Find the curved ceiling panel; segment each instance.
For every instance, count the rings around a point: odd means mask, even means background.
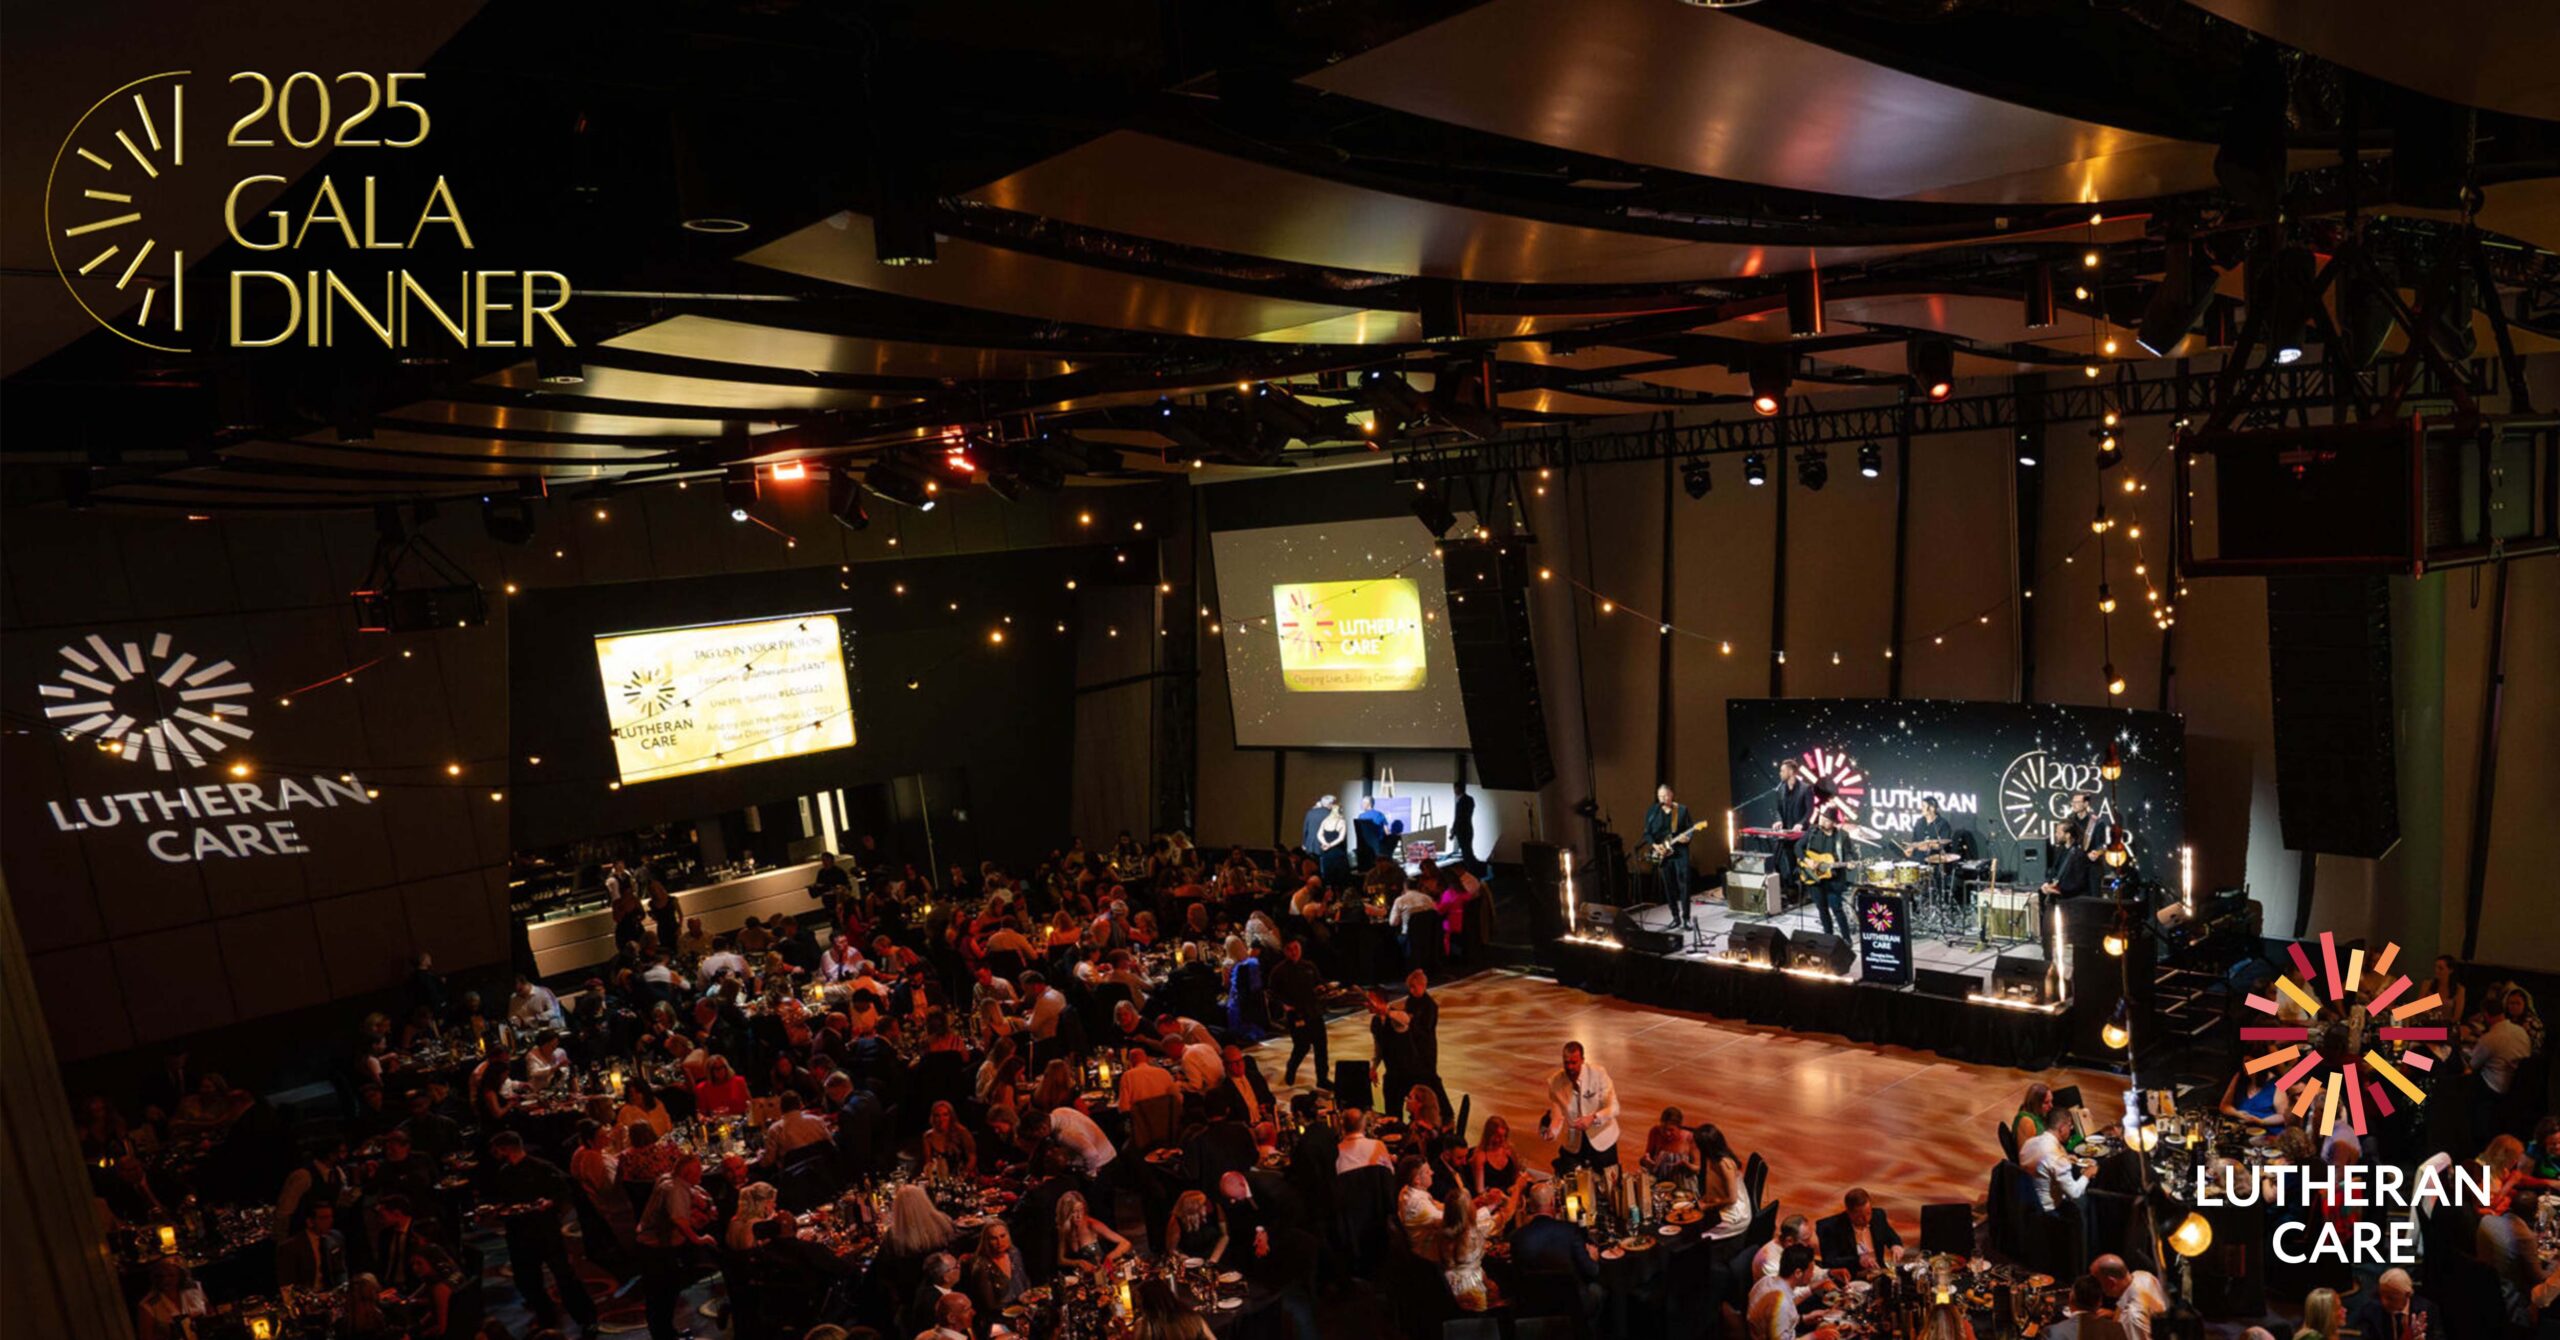
[[[2547,5],[2509,0],[2444,0],[2417,7],[2394,0],[2189,0],[2220,17],[2335,64],[2451,102],[2543,119],[2560,120],[2560,19]]]
[[[1775,273],[1806,268],[1814,254],[1810,248],[1712,243],[1564,224],[1439,203],[1281,168],[1133,131],[1118,130],[981,188],[974,196],[998,207],[1191,246],[1334,268],[1501,283],[1661,283]],[[1821,259],[1844,263],[1907,251],[1910,248],[1828,248]]]
[[[1276,335],[1374,316],[1377,331],[1401,330],[1414,314],[1365,313],[1357,307],[1294,301],[1140,276],[957,239],[941,240],[938,264],[888,267],[877,262],[869,217],[848,212],[817,222],[745,254],[746,262],[839,284],[965,307],[1092,326],[1234,340],[1282,338],[1363,343],[1358,326],[1324,326],[1327,335]],[[1399,338],[1382,332],[1367,339]]]
[[[561,396],[723,409],[815,411],[878,407],[909,402],[912,397],[890,397],[850,390],[683,376],[588,365],[583,383],[567,387],[542,383],[533,363],[517,364],[481,380],[485,383]]]
[[[1313,86],[1407,112],[1565,149],[1727,179],[1837,195],[1963,203],[2086,203],[2153,196],[2210,186],[2213,145],[2157,137],[2035,110],[1890,69],[1710,9],[1660,0],[1494,0],[1305,78]]]
[[[1025,350],[982,348],[880,340],[686,315],[651,324],[604,341],[609,348],[659,355],[835,374],[911,377],[1012,380],[1060,375],[1077,370],[1066,358]]]
[[[415,403],[386,412],[384,418],[483,429],[502,437],[515,432],[543,432],[609,438],[636,437],[716,438],[723,430],[722,420],[585,413],[538,407],[441,400]],[[750,431],[766,431],[773,425],[754,425]]]

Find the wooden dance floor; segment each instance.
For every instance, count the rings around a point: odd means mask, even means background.
[[[1817,1218],[1838,1211],[1843,1190],[1866,1186],[1908,1242],[1918,1243],[1918,1206],[1934,1202],[1975,1202],[1983,1196],[1990,1165],[2001,1156],[1994,1127],[2012,1116],[2028,1083],[2079,1084],[2091,1114],[2110,1122],[2122,1111],[2123,1077],[2081,1070],[2026,1071],[1957,1062],[1923,1052],[1857,1043],[1639,1005],[1502,969],[1433,989],[1440,1003],[1439,1066],[1452,1102],[1473,1096],[1471,1137],[1489,1113],[1508,1118],[1516,1146],[1535,1167],[1551,1161],[1554,1146],[1537,1138],[1536,1124],[1564,1042],[1577,1039],[1612,1078],[1621,1102],[1622,1152],[1631,1163],[1665,1105],[1681,1107],[1687,1123],[1715,1122],[1741,1158],[1759,1151],[1772,1165],[1766,1190],[1790,1212]],[[1364,1011],[1334,1021],[1328,1038],[1336,1060],[1371,1056]],[[1286,1040],[1263,1044],[1259,1057],[1276,1088]]]

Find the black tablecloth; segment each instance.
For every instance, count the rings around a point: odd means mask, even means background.
[[[2067,1016],[1971,1003],[1899,989],[1817,979],[1776,972],[1585,945],[1551,942],[1540,949],[1563,983],[1654,1006],[1688,1010],[1808,1033],[1832,1033],[1856,1040],[1925,1049],[1956,1058],[2038,1070],[2049,1068],[2063,1055],[2068,1037]]]

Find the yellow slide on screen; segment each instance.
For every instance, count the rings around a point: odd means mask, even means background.
[[[1377,692],[1418,690],[1427,682],[1420,591],[1412,579],[1381,578],[1364,580],[1282,584],[1273,586],[1273,624],[1278,637],[1284,686],[1291,692]]]
[[[855,734],[837,619],[833,614],[811,614],[786,618],[598,637],[596,649],[620,780],[630,784],[851,746]]]

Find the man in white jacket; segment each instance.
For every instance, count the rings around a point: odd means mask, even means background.
[[[1558,1141],[1555,1170],[1560,1176],[1581,1165],[1604,1170],[1618,1165],[1618,1099],[1611,1081],[1604,1069],[1586,1060],[1583,1045],[1576,1041],[1564,1045],[1562,1066],[1548,1084],[1549,1110],[1541,1119],[1541,1134]]]

